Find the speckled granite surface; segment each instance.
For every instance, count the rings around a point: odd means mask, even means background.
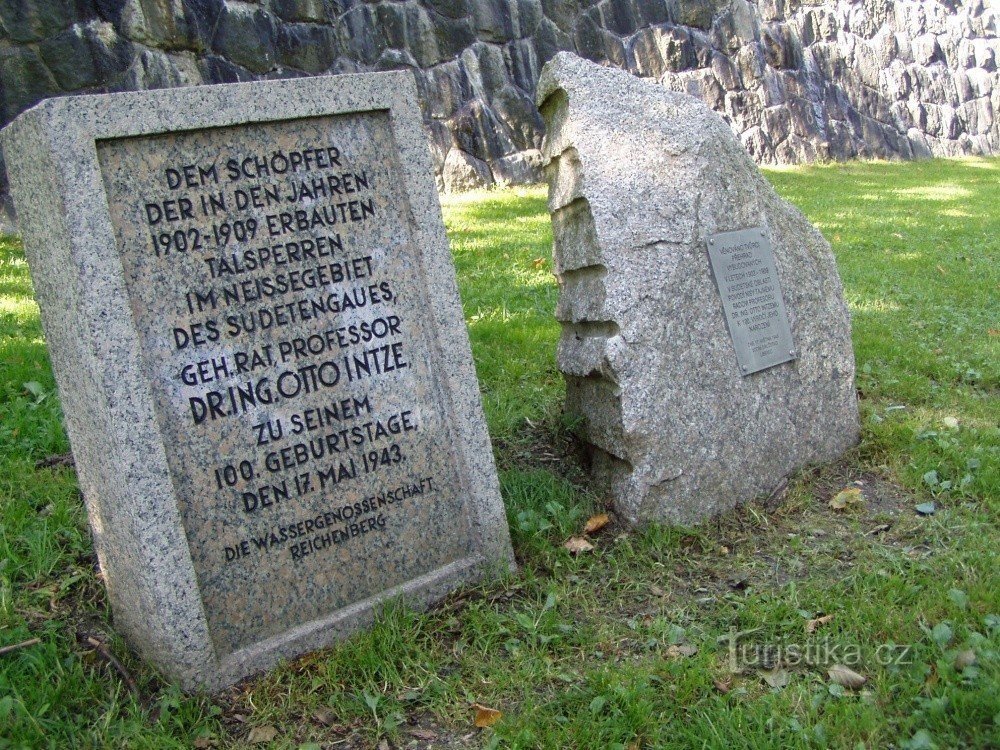
[[[700,101],[561,52],[544,68],[537,99],[547,123],[545,149],[554,235],[554,260],[561,287],[557,316],[563,326],[557,361],[567,380],[567,412],[581,419],[581,433],[591,450],[593,474],[612,496],[619,512],[634,524],[655,519],[691,523],[773,490],[785,476],[810,463],[833,460],[858,440],[859,428],[849,316],[831,247],[798,210],[778,197],[722,120]],[[781,296],[787,309],[796,359],[743,376],[724,317],[722,300],[711,270],[707,244],[713,235],[752,228],[770,238]]]
[[[118,628],[142,654],[187,688],[218,689],[286,657],[322,646],[366,623],[381,600],[403,594],[417,606],[434,600],[456,585],[512,563],[509,537],[411,75],[384,73],[47,101],[24,115],[3,133],[18,212],[81,483]]]

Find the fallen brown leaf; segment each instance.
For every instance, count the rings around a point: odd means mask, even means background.
[[[314,712],[313,717],[319,724],[329,727],[335,723],[334,715],[333,711],[327,708],[320,708]]]
[[[790,680],[790,675],[787,671],[780,667],[776,667],[771,670],[761,670],[759,673],[762,679],[772,688],[779,690],[787,686]]]
[[[278,729],[270,725],[253,727],[245,740],[249,744],[262,744],[272,742],[278,735]]]
[[[574,536],[569,539],[563,546],[572,554],[576,555],[581,553],[588,552],[594,549],[594,545],[582,537],[578,537]]]
[[[678,644],[667,647],[666,654],[667,658],[688,657],[692,656],[698,652],[698,648],[692,645],[686,644]]]
[[[732,680],[727,681],[719,680],[718,679],[713,681],[714,686],[719,692],[723,694],[727,694],[731,690]]]
[[[834,615],[830,614],[828,615],[824,615],[814,619],[810,619],[806,624],[805,629],[807,633],[813,633],[820,627],[829,623],[834,619]]]
[[[836,494],[829,502],[829,506],[836,510],[842,510],[846,508],[850,505],[858,505],[863,504],[865,499],[861,489],[854,487],[848,487]]]
[[[502,712],[498,710],[484,706],[480,704],[473,704],[473,707],[476,711],[474,722],[475,726],[479,728],[484,728],[492,726],[498,722],[502,716]]]
[[[539,269],[544,265],[545,261],[545,257],[538,257],[532,261],[534,268]]]
[[[858,689],[867,682],[867,678],[860,674],[843,665],[835,664],[828,671],[828,675],[831,681],[849,689]]]
[[[607,526],[610,521],[610,516],[606,512],[592,516],[586,523],[583,530],[584,534],[593,534]]]

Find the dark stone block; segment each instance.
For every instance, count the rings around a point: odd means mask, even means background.
[[[516,0],[518,11],[517,35],[521,38],[531,36],[544,18],[544,14],[540,0]]]
[[[340,48],[346,56],[364,65],[374,65],[388,46],[377,20],[375,10],[369,5],[359,5],[344,14],[337,29]]]
[[[375,5],[375,16],[382,36],[387,46],[401,49],[405,47],[407,42],[406,25],[406,9],[404,4],[396,3]]]
[[[44,98],[57,94],[60,89],[54,78],[35,51],[26,47],[15,47],[11,48],[0,48],[0,106],[5,121],[11,120],[18,114]]]
[[[321,73],[329,70],[338,55],[339,49],[335,31],[331,27],[312,24],[288,23],[279,28],[277,42],[278,58],[282,66],[309,73]]]
[[[440,50],[432,14],[415,2],[410,2],[404,5],[404,22],[403,26],[404,40],[404,45],[419,66],[423,68],[429,67],[449,58],[451,55],[443,55]]]
[[[488,97],[490,92],[498,91],[509,83],[510,78],[508,74],[507,65],[503,51],[495,45],[487,44],[483,42],[476,42],[462,58],[463,65],[467,64],[468,52],[472,53],[475,57],[479,75]]]
[[[193,68],[193,61],[165,53],[161,51],[134,45],[137,55],[116,88],[124,90],[142,90],[166,88],[197,84],[203,82],[200,72]]]
[[[693,69],[699,66],[695,46],[688,31],[681,27],[667,27],[640,34],[635,37],[636,44],[633,50],[637,67],[644,70],[643,75],[658,78],[665,72],[676,72]],[[640,64],[640,59],[647,62]]]
[[[200,48],[206,50],[210,49],[215,35],[224,6],[223,0],[184,0],[185,17],[190,31],[195,37]]]
[[[326,5],[323,0],[272,0],[270,8],[278,17],[285,21],[294,22],[304,22],[321,23],[329,20]]]
[[[425,0],[426,4],[439,14],[446,17],[454,19],[460,19],[469,16],[471,12],[471,5],[470,0]]]
[[[575,51],[579,55],[587,59],[597,62],[603,62],[607,60],[604,41],[600,26],[588,14],[579,18],[574,36]]]
[[[756,126],[749,129],[741,135],[741,141],[744,147],[751,156],[759,163],[767,163],[772,161],[775,145],[766,133],[759,127]]]
[[[19,42],[34,42],[54,35],[75,23],[93,20],[99,15],[96,5],[88,0],[0,0],[0,24],[12,41]]]
[[[508,76],[523,91],[533,95],[542,64],[530,40],[518,40],[507,45],[504,49],[504,58],[506,63]]]
[[[743,5],[735,2],[719,10],[710,32],[713,46],[730,53],[735,53],[746,45],[758,41],[759,35],[759,25],[754,15]]]
[[[739,88],[740,84],[739,74],[729,57],[721,52],[714,52],[711,59],[710,64],[712,69],[720,83],[725,89],[731,91]]]
[[[185,49],[201,51],[207,47],[202,39],[196,19],[183,5],[170,0],[134,0],[129,14],[119,13],[119,20],[115,23],[117,30],[132,41],[141,43],[162,50],[178,50]]]
[[[667,0],[634,0],[634,5],[643,24],[650,25],[654,25],[669,22],[673,20]]]
[[[128,69],[132,54],[132,46],[118,37],[111,25],[105,22],[93,21],[86,25],[77,25],[39,44],[39,51],[43,60],[61,88],[66,91],[78,91],[82,89],[110,86],[114,78]]]
[[[460,61],[452,61],[421,72],[417,75],[417,83],[422,99],[426,104],[424,113],[438,120],[444,120],[453,116],[462,105],[473,97],[472,87],[464,66]]]
[[[549,18],[542,20],[535,32],[532,39],[538,58],[539,65],[543,65],[560,51],[573,49],[573,39],[561,30]]]
[[[438,16],[433,18],[434,24],[434,35],[441,59],[448,59],[456,57],[476,41],[476,36],[468,19],[455,20]]]
[[[245,6],[227,5],[222,13],[214,40],[213,47],[215,51],[231,61],[255,73],[265,73],[273,69],[276,63],[276,47],[277,25],[273,16],[260,9],[252,9]]]
[[[779,106],[771,107],[764,109],[764,122],[766,131],[771,141],[775,143],[779,143],[787,138],[791,130],[791,117],[787,107]]]
[[[800,35],[801,41],[804,46],[809,46],[813,44],[821,38],[820,30],[816,12],[812,10],[808,10],[803,15],[800,27]]]
[[[660,51],[659,42],[660,30],[648,28],[640,31],[631,38],[626,46],[626,51],[629,72],[640,77],[659,79],[667,69]]]
[[[720,7],[729,4],[718,0],[677,0],[677,20],[683,25],[704,30],[708,30],[712,28],[714,17]]]
[[[607,0],[599,6],[601,26],[606,29],[620,36],[628,36],[635,32],[642,24],[641,17],[631,0]]]
[[[802,67],[802,59],[801,48],[786,24],[771,24],[763,29],[761,35],[761,42],[767,64],[776,69],[797,69]]]
[[[569,35],[573,34],[579,17],[589,9],[598,4],[601,0],[541,0],[544,15],[554,23],[560,30]]]
[[[541,117],[531,98],[513,87],[509,86],[496,93],[491,101],[492,107],[497,117],[507,126],[517,150],[521,151],[540,148],[544,125]]]
[[[474,0],[471,11],[472,20],[478,37],[484,41],[503,43],[516,38],[511,9],[511,3],[517,0]]]
[[[855,158],[858,154],[855,140],[852,129],[844,120],[830,120],[827,124],[826,131],[829,153],[832,158],[843,160]]]
[[[694,52],[695,60],[694,66],[701,68],[710,66],[714,52],[709,36],[701,31],[695,30],[689,30],[688,34]]]
[[[126,0],[93,0],[93,4],[96,10],[96,16],[101,19],[111,22],[117,27],[120,27],[122,15]]]
[[[475,99],[466,104],[450,122],[454,145],[466,153],[485,161],[511,153],[517,150],[510,131],[481,100]]]
[[[821,133],[810,103],[801,98],[793,97],[788,99],[787,107],[793,132],[803,138],[815,137]]]
[[[205,79],[213,83],[230,83],[245,82],[255,80],[256,76],[246,69],[216,55],[208,55],[201,61],[202,74]]]
[[[861,154],[867,157],[885,158],[893,155],[885,138],[885,132],[881,124],[872,118],[865,116],[861,116]]]
[[[418,65],[411,54],[406,50],[399,50],[392,48],[387,48],[372,68],[376,71],[383,71],[407,69],[419,69]]]

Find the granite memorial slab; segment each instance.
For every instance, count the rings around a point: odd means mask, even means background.
[[[218,689],[293,655],[329,644],[370,621],[381,602],[399,596],[419,606],[513,562],[509,537],[412,75],[395,72],[48,100],[23,115],[2,133],[9,174],[69,434],[117,629],[147,658],[187,688]]]
[[[544,67],[536,96],[548,129],[544,145],[554,239],[554,265],[561,289],[556,315],[563,328],[556,356],[567,385],[566,411],[577,422],[596,482],[612,497],[619,513],[633,524],[648,521],[695,522],[776,489],[787,476],[809,464],[832,461],[858,441],[859,427],[849,315],[834,258],[827,242],[796,208],[779,198],[722,119],[695,98],[561,52]]]

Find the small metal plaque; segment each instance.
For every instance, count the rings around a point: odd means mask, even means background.
[[[724,312],[742,374],[747,375],[795,359],[796,355],[786,310],[781,293],[772,249],[764,228],[752,228],[738,231],[712,235],[708,240],[708,251],[712,269],[723,303]]]

